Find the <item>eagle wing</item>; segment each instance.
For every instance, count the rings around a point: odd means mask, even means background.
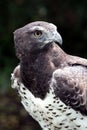
[[[59,97],[61,101],[65,103],[66,105],[70,106],[74,109],[80,112],[85,115],[87,115],[87,69],[85,65],[86,65],[87,61],[83,59],[83,61],[84,61],[86,62],[82,65],[81,66],[80,62],[77,62],[78,60],[80,58],[74,57],[74,61],[76,61],[74,64],[72,64],[73,60],[70,61],[71,65],[69,66],[67,66],[63,68],[57,69],[58,70],[54,71],[52,81],[53,81],[52,85],[53,83],[54,90],[56,97]],[[77,61],[76,60],[77,58]]]

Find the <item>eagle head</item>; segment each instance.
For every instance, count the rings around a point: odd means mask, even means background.
[[[25,55],[31,52],[36,52],[34,51],[40,50],[48,46],[52,43],[55,42],[61,44],[62,44],[62,38],[60,34],[58,33],[57,28],[54,24],[46,22],[38,21],[37,22],[33,22],[24,26],[24,27],[17,29],[14,33],[14,40],[15,44],[16,52],[18,58],[21,59],[22,55]]]

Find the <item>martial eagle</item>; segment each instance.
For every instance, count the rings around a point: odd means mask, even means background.
[[[60,34],[58,33],[57,28],[54,24],[46,22],[40,21],[36,21],[38,22],[33,22],[21,28],[17,29],[14,33],[14,38],[16,53],[17,56],[20,61],[20,63],[14,70],[11,78],[12,82],[12,88],[13,88],[17,89],[19,94],[21,98],[21,102],[26,110],[41,126],[43,130],[87,130],[87,60],[79,57],[69,55],[64,52],[58,45],[58,44],[62,44],[62,38]]]

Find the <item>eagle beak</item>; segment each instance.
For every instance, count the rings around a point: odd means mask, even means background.
[[[62,39],[61,35],[56,31],[54,32],[49,36],[52,38],[48,38],[48,39],[44,41],[45,45],[55,42],[61,45],[62,45],[63,40]]]
[[[63,42],[61,35],[57,32],[54,34],[53,40],[54,38],[54,42],[56,42],[60,44],[61,46]]]

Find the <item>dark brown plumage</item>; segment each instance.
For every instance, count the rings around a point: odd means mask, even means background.
[[[56,28],[53,24],[44,22],[35,22],[30,24],[29,24],[24,27],[19,29],[14,32],[14,36],[16,52],[17,55],[20,60],[20,71],[21,79],[24,84],[34,95],[38,97],[43,98],[47,95],[46,94],[49,90],[49,82],[52,76],[53,71],[55,70],[55,65],[53,68],[51,64],[51,63],[54,64],[51,62],[51,58],[55,57],[55,54],[58,55],[52,51],[54,50],[50,50],[54,47],[51,46],[54,46],[52,42],[55,41],[60,43],[61,45],[62,40],[60,35],[57,33]],[[40,37],[39,36],[35,36],[35,33],[41,33],[44,35]],[[47,33],[49,34],[51,35],[47,35]],[[43,25],[43,29],[42,27]],[[47,44],[46,42],[47,40]]]
[[[52,98],[53,102],[49,103],[51,104],[51,108],[48,110],[53,112],[54,114],[52,115],[55,115],[57,110],[61,113],[62,112],[60,111],[65,112],[65,107],[62,106],[66,105],[66,109],[68,109],[69,111],[68,105],[70,108],[70,112],[66,114],[66,120],[68,120],[67,116],[71,116],[70,117],[69,119],[74,120],[71,115],[72,111],[75,110],[75,119],[76,121],[78,117],[76,111],[77,113],[78,111],[82,119],[83,117],[85,122],[86,120],[86,124],[85,124],[81,126],[81,130],[84,128],[86,130],[87,127],[87,121],[83,115],[87,116],[87,60],[79,57],[69,55],[64,52],[58,45],[58,43],[62,44],[62,39],[58,32],[57,33],[56,27],[55,25],[45,22],[40,21],[42,22],[34,22],[27,25],[22,28],[19,29],[14,32],[14,38],[17,57],[20,59],[20,65],[18,69],[15,69],[14,73],[14,77],[16,78],[20,77],[21,83],[22,83],[28,88],[29,92],[31,92],[36,99],[35,99],[36,101],[39,97],[42,101],[44,101],[44,104],[48,103],[48,96],[47,98],[48,92]],[[72,130],[75,128],[78,130],[80,128],[77,128],[76,123],[74,128],[72,125],[66,127],[64,123],[64,128],[64,130],[65,130],[69,127]],[[63,102],[57,107],[62,107],[56,110],[54,109],[56,109],[59,102]],[[58,130],[55,125],[55,128],[50,126],[52,130]],[[20,69],[20,73],[18,75],[17,73]],[[49,104],[45,107],[48,108]],[[28,112],[28,108],[25,107]],[[62,130],[63,128],[63,127],[59,128]],[[61,122],[63,121],[60,118]],[[52,88],[52,92],[51,94],[51,90]],[[44,128],[43,126],[42,124],[42,128]],[[54,116],[57,117],[58,115]],[[19,93],[21,93],[20,90]],[[64,117],[65,119],[65,114]],[[48,121],[48,116],[47,119]],[[77,123],[78,125],[78,120]],[[45,129],[48,130],[50,129]]]

